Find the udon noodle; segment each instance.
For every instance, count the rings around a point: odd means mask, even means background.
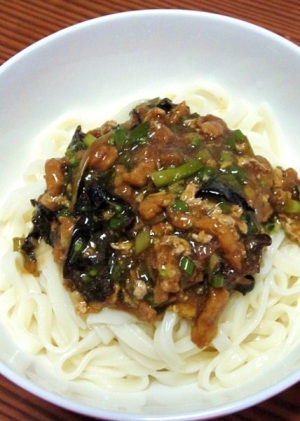
[[[24,184],[9,197],[1,212],[1,247],[4,252],[0,282],[0,319],[15,341],[28,354],[44,355],[51,363],[57,378],[73,382],[86,381],[100,388],[126,392],[145,390],[153,379],[171,386],[198,382],[199,387],[209,390],[215,390],[222,387],[229,388],[241,382],[255,371],[263,369],[270,363],[280,359],[300,338],[300,280],[299,247],[289,241],[281,230],[272,235],[272,245],[264,254],[260,274],[256,276],[256,285],[253,291],[244,296],[237,292],[233,293],[220,319],[217,335],[210,346],[200,350],[191,340],[191,324],[174,313],[167,311],[162,321],[151,324],[144,323],[127,313],[107,308],[98,313],[77,316],[68,291],[64,287],[61,273],[52,256],[51,247],[44,245],[40,248],[38,257],[40,273],[39,278],[23,271],[21,254],[11,251],[11,239],[15,236],[26,236],[30,228],[32,208],[29,200],[44,191],[44,159],[63,154],[77,125],[88,129],[103,122],[82,121],[82,116],[62,118],[50,126],[37,140],[35,157],[24,176]],[[255,108],[230,97],[218,87],[208,85],[185,90],[178,95],[167,95],[176,103],[184,99],[192,109],[202,115],[211,113],[224,119],[231,129],[239,128],[247,135],[256,153],[263,155],[274,165],[281,163],[279,143],[280,131],[267,104],[262,104]]]

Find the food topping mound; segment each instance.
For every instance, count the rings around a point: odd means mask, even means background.
[[[85,304],[77,307],[83,311],[99,311],[105,306],[129,311],[144,321],[153,322],[169,309],[192,322],[192,340],[200,347],[208,346],[216,333],[218,319],[233,289],[245,294],[254,288],[254,275],[259,273],[263,249],[271,244],[270,230],[279,222],[293,240],[299,242],[300,222],[299,179],[293,169],[273,168],[265,158],[255,155],[246,136],[239,130],[230,130],[222,120],[212,115],[203,116],[192,114],[185,102],[174,104],[167,98],[143,103],[132,110],[129,120],[122,124],[110,120],[100,127],[85,133],[78,126],[63,158],[50,158],[45,165],[46,191],[31,202],[35,209],[32,220],[33,226],[28,236],[17,243],[25,258],[25,268],[35,274],[38,268],[35,249],[42,239],[53,248],[54,259],[61,267],[66,287],[77,294]]]

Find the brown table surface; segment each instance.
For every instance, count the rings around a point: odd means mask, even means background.
[[[36,41],[56,31],[78,22],[99,16],[123,11],[150,8],[179,8],[199,10],[227,15],[245,20],[271,30],[299,45],[300,45],[300,0],[187,0],[183,2],[179,0],[149,0],[145,2],[141,0],[8,0],[0,0],[0,65],[19,51]],[[65,410],[43,401],[16,386],[0,375],[0,421],[10,420],[51,421],[67,420],[78,421],[86,418]],[[293,421],[300,421],[300,382],[280,394],[256,406],[228,416],[219,418],[216,420],[233,421],[250,420],[278,421],[282,420]]]

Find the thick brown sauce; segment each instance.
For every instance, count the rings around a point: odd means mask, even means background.
[[[78,128],[63,158],[54,158],[47,161],[45,167],[47,190],[33,203],[36,209],[33,219],[33,229],[21,247],[25,257],[25,266],[32,272],[36,270],[34,249],[42,238],[53,247],[54,258],[61,265],[67,288],[79,292],[82,303],[78,307],[78,312],[97,311],[106,306],[128,310],[147,322],[153,322],[168,309],[193,322],[192,339],[200,347],[208,345],[216,333],[218,319],[232,291],[237,290],[244,294],[254,288],[254,275],[259,272],[262,250],[272,242],[269,233],[271,224],[280,222],[293,241],[298,241],[300,204],[299,199],[299,181],[295,170],[273,169],[266,159],[254,154],[247,138],[239,131],[231,131],[221,119],[210,115],[204,116],[192,115],[185,102],[175,105],[166,99],[142,104],[132,111],[129,122],[119,125],[112,121],[86,134]]]

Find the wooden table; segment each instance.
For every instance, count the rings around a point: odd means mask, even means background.
[[[0,65],[22,49],[36,41],[56,31],[78,22],[99,16],[129,10],[135,10],[149,8],[175,8],[194,9],[222,14],[242,19],[254,23],[271,30],[299,45],[300,45],[300,0],[186,0],[182,2],[178,0],[149,0],[145,2],[141,0],[36,0],[0,0]],[[12,420],[25,421],[53,421],[66,420],[77,421],[85,419],[83,416],[58,408],[31,395],[0,376],[0,421]],[[293,387],[269,400],[254,407],[229,416],[219,418],[216,420],[233,421],[250,420],[279,421],[300,421],[300,382]]]

